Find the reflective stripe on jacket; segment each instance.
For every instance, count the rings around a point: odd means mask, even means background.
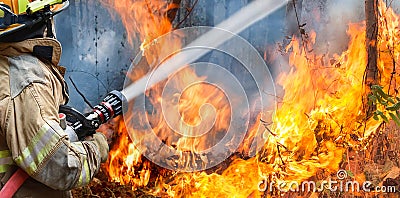
[[[10,167],[10,166],[14,164],[14,161],[12,160],[11,153],[9,150],[1,150],[0,153],[0,174],[3,173],[5,173]]]
[[[15,164],[20,167],[31,176],[16,193],[15,197],[22,197],[27,195],[34,197],[64,197],[67,190],[88,184],[98,170],[100,165],[99,145],[107,146],[106,140],[97,138],[93,141],[70,142],[67,135],[59,125],[58,107],[66,102],[68,98],[63,78],[56,66],[60,58],[61,48],[59,42],[53,39],[31,39],[16,43],[0,43],[0,50],[0,171],[0,178],[2,183],[6,182],[7,172],[13,170],[11,165]]]

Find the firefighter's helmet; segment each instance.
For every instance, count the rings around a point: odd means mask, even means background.
[[[33,38],[43,36],[45,28],[51,29],[51,18],[55,15],[59,13],[63,10],[68,7],[70,1],[66,0],[0,0],[0,42],[14,42],[24,40],[29,38]]]

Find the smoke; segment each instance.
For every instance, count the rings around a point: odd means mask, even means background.
[[[323,0],[319,1],[303,0],[301,12],[300,24],[306,24],[304,28],[307,34],[314,30],[317,34],[316,43],[314,50],[318,53],[323,54],[329,53],[331,55],[335,53],[338,54],[346,50],[349,38],[346,32],[350,23],[360,23],[365,21],[365,2],[358,0]],[[398,14],[400,10],[400,1],[392,0],[383,0],[386,4],[394,9]]]
[[[313,1],[306,1],[303,4],[303,9],[302,11],[303,15],[302,22],[308,24],[305,26],[307,32],[314,31],[317,33],[316,44],[317,44],[315,49],[317,53],[327,53],[331,54],[336,53],[340,53],[347,48],[348,38],[346,32],[349,23],[358,23],[364,21],[364,1],[354,0],[326,0],[323,6],[321,2]]]

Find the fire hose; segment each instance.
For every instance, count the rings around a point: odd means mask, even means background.
[[[74,130],[77,135],[79,140],[84,140],[84,138],[88,136],[93,135],[100,126],[108,121],[113,118],[123,113],[123,104],[127,104],[127,100],[121,92],[115,90],[108,93],[101,103],[100,103],[93,108],[91,112],[84,114],[73,108],[69,106],[62,105],[59,109],[59,113],[65,114],[66,121],[68,125]]]

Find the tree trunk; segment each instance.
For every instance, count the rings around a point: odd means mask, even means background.
[[[369,94],[371,85],[375,85],[378,84],[378,70],[377,66],[378,52],[377,47],[378,25],[378,0],[366,0],[365,3],[366,28],[366,39],[367,61],[367,65],[364,76],[364,82],[367,87],[367,93],[365,97]],[[364,109],[367,113],[367,117],[371,116],[372,112],[376,109],[372,106],[368,106],[366,101],[364,101]]]

